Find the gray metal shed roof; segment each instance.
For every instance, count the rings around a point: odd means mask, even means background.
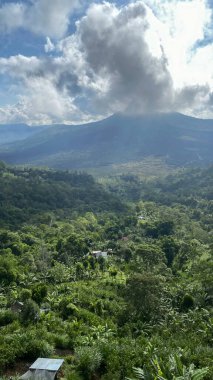
[[[63,359],[55,359],[43,358],[39,358],[31,365],[30,370],[43,370],[54,371],[58,371],[62,365],[64,361]]]

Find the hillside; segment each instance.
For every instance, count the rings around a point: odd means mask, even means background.
[[[0,159],[10,163],[22,164],[26,163],[34,165],[44,165],[57,168],[82,168],[109,167],[114,164],[124,164],[130,162],[139,162],[146,158],[151,156],[161,158],[168,164],[178,166],[183,165],[196,164],[200,165],[212,162],[213,158],[213,120],[203,120],[185,116],[180,114],[175,113],[173,114],[167,114],[147,115],[138,117],[115,115],[107,119],[101,121],[83,125],[73,126],[53,126],[42,132],[28,138],[23,142],[19,142],[0,149]]]
[[[8,124],[0,125],[0,145],[11,143],[23,140],[36,134],[42,131],[46,127],[31,127],[27,125],[23,124],[14,124],[12,125]]]
[[[119,198],[108,193],[101,185],[97,184],[90,175],[83,173],[72,173],[61,171],[34,169],[19,169],[6,166],[0,162],[0,212],[1,216],[0,223],[0,227],[8,226],[15,228],[23,223],[50,221],[53,215],[63,218],[71,218],[74,212],[82,213],[88,211],[99,212],[106,211],[119,212],[125,210],[125,206],[120,202]]]
[[[169,175],[158,178],[145,178],[129,174],[124,174],[117,176],[109,176],[101,179],[100,181],[105,187],[109,191],[118,196],[121,200],[135,201],[142,199],[153,201],[160,204],[165,204],[170,206],[177,203],[187,205],[197,205],[202,199],[202,202],[207,201],[211,201],[213,198],[213,166],[211,165],[206,168],[191,168],[179,169]],[[211,202],[209,202],[209,206],[211,206]]]
[[[212,276],[213,265],[212,234],[213,227],[212,210],[212,194],[213,168],[186,169],[164,179],[141,182],[140,178],[126,175],[120,178],[112,177],[117,183],[106,192],[103,187],[96,184],[91,176],[63,171],[7,167],[1,162],[0,171],[0,203],[1,207],[0,246],[0,380],[19,379],[38,357],[64,359],[64,364],[58,376],[58,380],[138,380],[142,378],[152,380],[160,379],[165,380],[186,379],[213,380],[212,323],[213,297]],[[137,200],[133,200],[134,186],[140,190]],[[96,257],[97,250],[105,255]],[[145,373],[147,377],[140,377],[138,373]],[[122,200],[122,206],[115,192]]]

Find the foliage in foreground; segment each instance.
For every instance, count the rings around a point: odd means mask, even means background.
[[[150,194],[142,185],[137,202],[132,202],[131,187],[123,198],[123,211],[114,208],[106,209],[104,198],[98,198],[98,206],[93,192],[88,193],[89,205],[93,204],[94,209],[84,209],[74,202],[75,206],[68,209],[63,205],[59,208],[60,200],[57,196],[64,173],[39,171],[41,179],[26,169],[20,173],[14,168],[15,179],[11,175],[12,169],[2,167],[1,181],[4,185],[2,192],[4,200],[6,188],[12,190],[8,196],[9,208],[18,203],[16,185],[19,180],[21,185],[25,175],[26,209],[21,220],[16,212],[8,219],[6,215],[8,204],[1,203],[3,213],[0,236],[0,371],[5,377],[9,370],[16,374],[18,362],[31,363],[39,356],[64,357],[65,363],[61,379],[88,380],[160,379],[211,380],[213,376],[212,336],[213,332],[212,241],[213,218],[211,193],[208,185],[211,181],[212,170],[192,172],[189,183],[184,174],[169,178],[164,182],[147,184]],[[32,196],[32,188],[37,180],[37,189],[48,188],[51,175],[55,189],[53,193],[56,199],[50,199],[51,211],[48,217],[41,201],[29,222],[28,217],[33,210],[27,206],[32,202],[34,208],[37,194]],[[108,259],[94,257],[93,251],[108,251]],[[82,184],[78,183],[79,192],[85,185],[85,178],[73,175],[72,180],[82,180]],[[201,188],[188,196],[194,180],[195,185],[202,182]],[[25,199],[19,199],[21,206]]]

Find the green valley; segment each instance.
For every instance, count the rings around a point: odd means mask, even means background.
[[[104,178],[99,184],[88,174],[37,168],[12,167],[1,162],[0,179],[1,221],[0,236],[0,368],[2,379],[19,378],[38,357],[63,358],[65,361],[58,379],[74,380],[181,379],[200,379],[211,380],[213,375],[212,335],[213,329],[212,307],[213,303],[212,258],[213,199],[212,195],[213,167],[182,170],[161,179],[140,177],[126,174]]]

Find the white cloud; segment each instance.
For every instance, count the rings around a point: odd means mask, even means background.
[[[79,5],[79,1],[77,0],[35,0],[33,6],[27,9],[27,15],[28,19],[27,26],[32,32],[39,34],[47,35],[53,37],[59,37],[64,35],[68,29],[70,16],[74,9]]]
[[[25,89],[25,93],[21,96],[19,96],[19,101],[15,104],[4,107],[0,107],[0,123],[26,123],[29,125],[37,125],[57,123],[63,123],[68,124],[72,123],[87,122],[91,120],[90,115],[79,110],[77,106],[73,103],[72,98],[58,92],[51,81],[42,79],[34,79],[28,83]]]
[[[46,54],[54,50],[54,56],[49,55],[42,58],[18,56],[7,58],[0,58],[0,74],[9,76],[17,82],[20,89],[20,100],[17,105],[0,109],[0,121],[16,119],[30,123],[73,122],[86,121],[98,114],[105,116],[111,113],[120,111],[137,113],[163,111],[180,111],[200,116],[213,117],[213,43],[202,47],[198,44],[209,32],[209,23],[212,13],[204,0],[165,0],[159,1],[155,0],[135,1],[121,8],[111,3],[91,4],[86,13],[76,24],[77,29],[75,33],[53,44],[51,37],[62,36],[66,32],[69,21],[69,13],[76,2],[65,0],[55,1],[38,0],[33,2],[34,11],[28,21],[34,32],[48,35],[45,46]],[[49,18],[45,24],[43,16],[48,14]],[[64,5],[62,13],[61,8],[62,1]],[[31,11],[29,7],[23,11]]]
[[[46,37],[46,44],[44,45],[44,49],[46,53],[49,53],[54,51],[55,49],[55,45],[54,45],[49,37]]]
[[[8,58],[0,58],[0,74],[5,74],[9,73],[11,77],[20,78],[25,78],[26,76],[35,75],[37,71],[38,72],[40,68],[41,62],[37,57],[26,57],[22,55],[18,55],[16,56],[12,56]]]
[[[57,85],[57,78],[60,76],[61,68],[56,59],[55,63],[48,59],[39,60],[37,57],[30,57],[30,58],[19,55],[19,56],[10,57],[9,59],[3,58],[0,59],[0,74],[10,74],[11,77],[16,79],[17,83],[16,87],[19,87],[19,100],[17,104],[0,108],[0,123],[11,122],[22,122],[30,124],[72,123],[82,120],[87,121],[90,117],[90,116],[78,109],[70,95],[64,87],[60,89]]]
[[[174,0],[145,0],[152,8],[158,18],[163,24],[164,27],[160,29],[160,33],[165,51],[168,58],[168,67],[171,73],[175,86],[179,88],[185,85],[195,84],[190,76],[194,58],[196,54],[195,48],[197,43],[205,38],[205,35],[208,34],[211,24],[212,10],[208,6],[208,2],[204,0],[184,0],[180,1]],[[198,82],[203,70],[196,66]]]
[[[145,0],[152,8],[160,21],[162,21],[165,27],[161,35],[165,53],[168,60],[168,68],[173,79],[174,87],[177,93],[174,107],[181,111],[200,117],[213,117],[213,110],[211,102],[213,86],[213,71],[212,67],[213,51],[212,32],[212,20],[213,14],[208,0],[184,0],[180,1],[172,0],[161,0],[159,5],[159,0]],[[209,39],[207,45],[202,46],[201,42]]]
[[[176,1],[170,0],[156,1],[134,2],[120,9],[114,5],[108,3],[91,5],[85,17],[79,21],[76,35],[67,38],[60,45],[64,55],[72,64],[73,69],[78,74],[78,79],[84,87],[93,91],[93,99],[99,107],[112,112],[122,110],[136,112],[176,110],[203,115],[211,112],[208,100],[213,88],[213,72],[212,68],[213,44],[202,48],[195,48],[199,41],[203,39],[208,30],[212,12],[204,1],[196,0]],[[147,7],[145,3],[150,4],[154,13]],[[190,22],[191,18],[195,19],[195,24]],[[201,105],[206,112],[201,111]],[[189,100],[185,99],[188,93]]]
[[[29,3],[19,2],[15,2],[3,4],[0,8],[0,31],[4,32],[4,31],[8,32],[21,27],[36,34],[48,36],[55,38],[60,38],[66,33],[70,22],[70,17],[72,13],[80,4],[79,0],[33,0]]]
[[[26,9],[25,5],[22,3],[5,3],[7,4],[3,4],[0,8],[0,32],[9,32],[12,30],[23,26],[24,20],[24,16]]]
[[[152,27],[152,22],[155,23],[155,17],[146,5],[141,1],[119,9],[115,5],[107,3],[91,5],[85,17],[78,22],[76,35],[66,39],[60,45],[65,59],[72,62],[73,69],[77,75],[79,81],[84,88],[91,91],[97,106],[102,108],[102,112],[112,112],[128,110],[144,112],[155,110],[167,110],[172,94],[172,79],[168,70],[165,58],[157,32],[156,26]]]

